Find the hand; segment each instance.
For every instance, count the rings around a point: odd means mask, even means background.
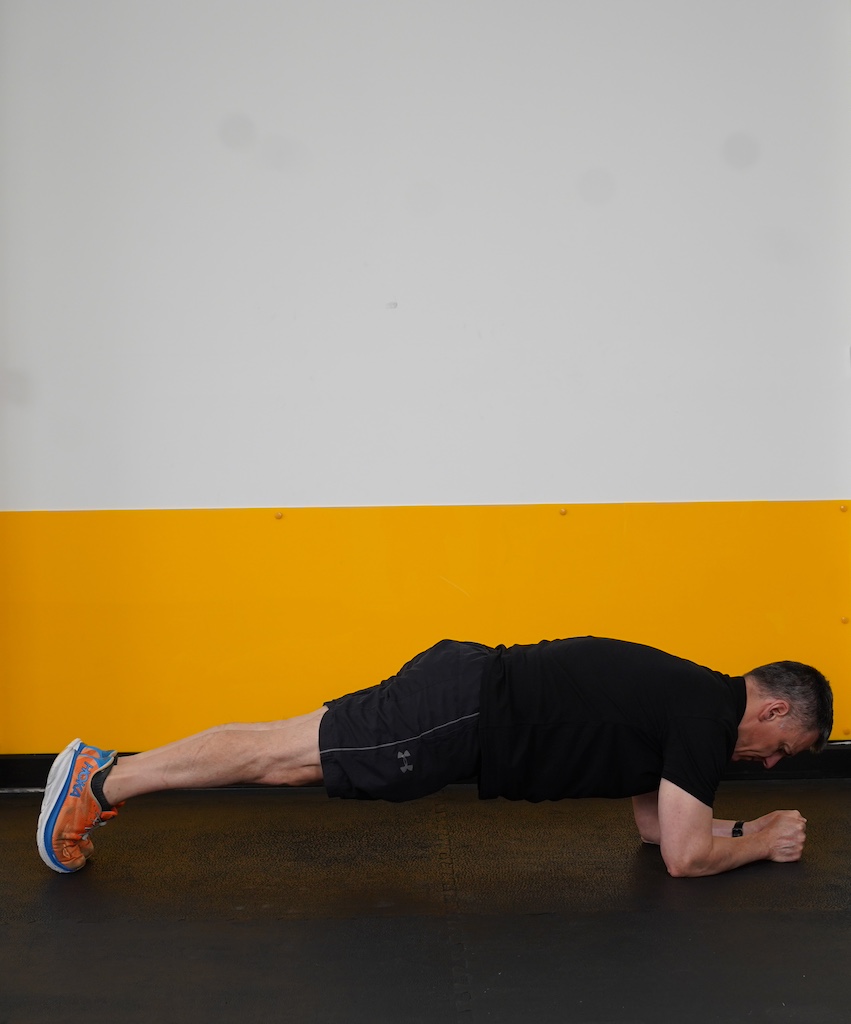
[[[767,859],[776,862],[793,862],[801,859],[806,836],[806,821],[797,810],[778,810],[763,816],[752,823],[755,831],[763,832],[768,845]]]
[[[745,822],[744,833],[746,835],[762,831],[766,827],[770,825],[775,821],[778,814],[787,813],[783,812],[774,811],[760,817],[751,821]]]

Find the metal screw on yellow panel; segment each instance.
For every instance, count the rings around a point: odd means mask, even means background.
[[[559,514],[563,516],[567,515],[567,509],[565,508],[560,508],[559,510]]]
[[[847,506],[845,505],[840,505],[839,508],[841,512],[846,512],[847,510]]]
[[[283,518],[283,513],[279,511],[275,513],[275,518],[279,520]]]
[[[851,736],[851,731],[850,729],[846,729],[844,730],[843,731],[843,735],[847,736]]]
[[[849,620],[850,619],[846,616],[842,616],[840,620],[842,624],[848,624]]]

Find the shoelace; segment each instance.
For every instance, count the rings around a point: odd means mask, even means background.
[[[107,811],[103,811],[97,815],[92,823],[87,826],[85,830],[76,837],[79,840],[89,839],[89,833],[96,827],[100,827],[106,824],[108,820],[114,818],[117,814],[117,810],[111,810]]]

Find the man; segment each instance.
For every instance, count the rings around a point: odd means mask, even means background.
[[[330,797],[402,801],[424,796],[454,782],[478,778],[479,797],[536,800],[588,797],[630,797],[641,840],[658,845],[672,876],[712,875],[757,860],[798,861],[803,851],[806,820],[795,810],[775,811],[749,822],[719,821],[711,816],[715,792],[729,760],[759,760],[769,770],[784,756],[823,749],[832,729],[832,695],[828,682],[817,670],[796,662],[779,662],[734,678],[640,644],[586,637],[498,648],[445,640],[411,660],[397,675],[379,685],[331,701],[312,713],[285,721],[220,726],[160,748],[125,757],[74,741],[59,755],[51,768],[37,832],[41,858],[56,872],[75,872],[93,852],[89,832],[112,818],[126,799],[160,790],[222,786],[239,783],[292,786],[323,783]]]

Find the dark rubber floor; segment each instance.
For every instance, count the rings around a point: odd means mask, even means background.
[[[58,876],[41,864],[33,842],[40,795],[0,794],[0,820],[7,864],[0,883],[0,1024],[51,1024],[110,1019],[122,1022],[290,1021],[299,1024],[410,1024],[457,1021],[521,1024],[847,1023],[851,1016],[851,887],[848,852],[851,833],[851,784],[848,780],[725,782],[715,811],[721,816],[749,818],[778,807],[798,808],[809,820],[806,858],[795,866],[761,863],[715,878],[673,880],[666,874],[658,850],[638,842],[627,802],[591,801],[538,805],[478,801],[471,787],[453,787],[427,801],[398,805],[329,801],[321,790],[239,790],[163,794],[137,799],[95,837],[97,857],[78,875]]]

